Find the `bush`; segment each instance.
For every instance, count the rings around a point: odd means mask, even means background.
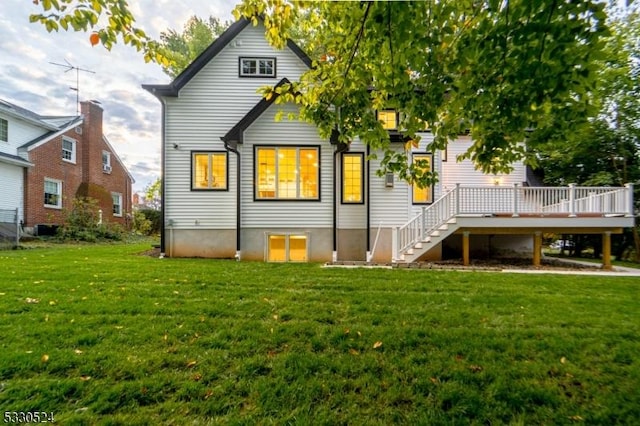
[[[133,222],[134,230],[139,233],[145,235],[156,235],[160,233],[161,227],[161,211],[147,208],[148,209],[141,209],[134,212]]]
[[[99,223],[100,218],[98,200],[86,197],[78,197],[73,199],[72,209],[65,212],[65,217],[64,224],[58,229],[57,236],[62,240],[68,240],[94,242],[108,240],[119,241],[123,239],[125,235],[124,229],[119,224],[111,223]]]

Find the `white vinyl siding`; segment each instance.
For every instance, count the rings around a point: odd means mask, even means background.
[[[8,132],[8,143],[0,143],[0,152],[12,155],[19,155],[17,151],[20,146],[48,132],[49,130],[33,125],[21,120],[8,116],[0,116],[0,119],[7,120]]]
[[[260,87],[278,82],[272,78],[241,78],[238,74],[239,57],[276,57],[278,76],[295,80],[308,68],[290,49],[275,50],[264,40],[264,27],[248,25],[235,39],[236,43],[230,43],[215,57],[182,89],[178,98],[166,98],[165,122],[166,126],[165,165],[166,187],[165,200],[166,216],[174,228],[206,227],[220,229],[234,229],[236,225],[236,171],[237,157],[233,152],[228,155],[229,179],[228,192],[190,191],[191,179],[191,151],[224,151],[224,144],[219,140],[252,109],[262,98],[257,91]],[[242,178],[251,182],[253,175],[252,149],[247,153],[243,146],[238,146],[242,153],[242,163],[251,167],[249,174]],[[253,198],[251,186],[249,196]],[[174,149],[174,143],[179,147]]]
[[[0,209],[7,210],[12,210],[19,209],[20,218],[22,221],[24,185],[23,181],[24,171],[23,167],[13,165],[0,162],[0,182],[2,182],[2,190],[0,190]]]
[[[457,140],[449,142],[447,149],[447,161],[442,163],[442,172],[440,178],[442,188],[445,192],[455,188],[456,183],[468,185],[493,185],[497,181],[500,186],[512,186],[516,183],[521,185],[526,179],[526,168],[521,162],[514,164],[514,171],[507,175],[487,175],[478,170],[476,170],[471,160],[457,161],[458,155],[464,154],[471,145],[472,141],[470,136],[460,136]]]
[[[289,228],[293,227],[316,228],[332,227],[332,198],[334,194],[332,186],[332,173],[333,147],[326,141],[320,139],[315,126],[296,120],[286,120],[287,113],[298,111],[294,104],[278,105],[274,104],[245,131],[242,155],[242,226],[262,228]],[[320,186],[320,198],[307,200],[286,200],[254,201],[254,146],[280,146],[319,148]],[[281,108],[285,117],[281,122],[275,122],[275,115]]]

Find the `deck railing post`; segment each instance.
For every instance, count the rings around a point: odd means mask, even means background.
[[[512,217],[519,217],[518,206],[518,192],[519,194],[518,187],[518,183],[514,183],[513,190],[513,212]]]
[[[456,207],[455,208],[456,215],[457,217],[460,213],[460,184],[458,183],[456,183],[456,187],[455,189],[456,193],[455,198]]]
[[[426,227],[426,207],[424,206],[423,205],[421,209],[422,219],[421,224],[420,239],[423,240],[425,239]]]
[[[625,185],[625,186],[627,193],[627,199],[626,204],[627,202],[627,208],[626,217],[633,217],[634,215],[634,205],[633,201],[634,195],[633,186],[632,182]]]
[[[571,183],[570,185],[569,183],[569,217],[576,217],[576,208],[575,204],[576,200],[576,185],[575,183]]]
[[[399,252],[398,247],[398,238],[399,228],[395,225],[392,230],[392,262],[395,263],[398,261],[398,256]]]

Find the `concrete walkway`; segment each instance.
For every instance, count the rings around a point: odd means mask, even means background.
[[[607,276],[630,277],[640,277],[640,269],[614,265],[612,270],[608,271],[602,270],[600,264],[577,260],[553,257],[553,259],[568,265],[575,264],[590,267],[592,268],[589,270],[575,270],[529,269],[503,269],[502,272],[509,273],[547,274],[576,275]]]

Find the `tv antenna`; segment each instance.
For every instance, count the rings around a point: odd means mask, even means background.
[[[73,65],[66,59],[65,60],[66,64],[62,64],[53,62],[48,62],[51,64],[62,67],[66,68],[65,73],[70,71],[75,70],[76,74],[76,87],[70,87],[68,88],[76,92],[76,114],[79,115],[80,113],[79,92],[80,94],[79,77],[79,71],[95,74],[95,72],[90,70],[77,67]]]

